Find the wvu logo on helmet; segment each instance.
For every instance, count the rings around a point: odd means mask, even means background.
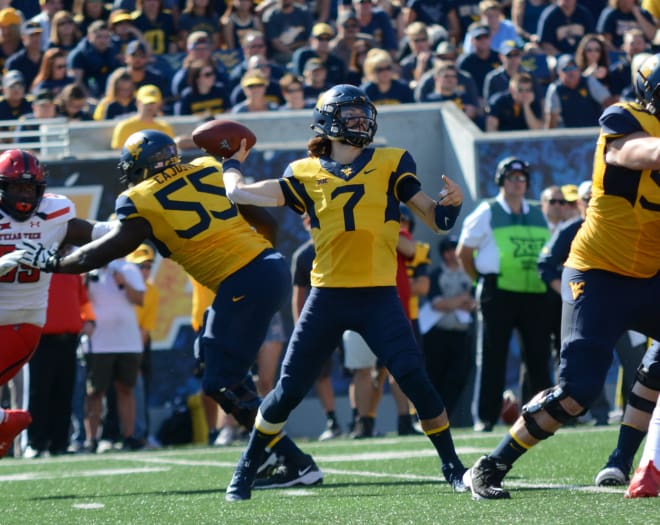
[[[142,147],[144,142],[144,137],[140,134],[132,134],[127,140],[124,145],[125,148],[129,153],[134,160],[138,160],[143,151]]]

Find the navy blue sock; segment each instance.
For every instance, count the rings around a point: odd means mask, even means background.
[[[515,441],[511,435],[507,433],[496,448],[490,455],[490,456],[507,465],[511,465],[528,450]]]
[[[271,440],[267,445],[269,449],[278,455],[295,462],[305,454],[294,442],[289,436],[282,432],[275,437],[271,436]],[[274,444],[270,445],[270,442],[276,439],[278,440]]]
[[[628,425],[622,423],[620,430],[618,439],[617,448],[620,452],[621,457],[628,463],[632,464],[635,455],[646,435],[646,431],[642,431]]]
[[[440,457],[442,465],[446,465],[451,464],[454,468],[462,464],[461,460],[459,459],[455,449],[449,426],[447,425],[444,429],[438,432],[433,432],[427,435],[437,451]]]

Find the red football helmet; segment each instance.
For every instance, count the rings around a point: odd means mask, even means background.
[[[37,210],[44,193],[46,185],[45,170],[35,155],[24,150],[10,149],[0,154],[0,209],[18,221],[24,221],[30,218]]]

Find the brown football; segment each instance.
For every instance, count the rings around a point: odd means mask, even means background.
[[[230,157],[240,148],[241,139],[245,138],[247,142],[247,149],[252,148],[256,142],[256,137],[252,131],[241,123],[227,119],[216,119],[202,124],[192,131],[192,136],[193,140],[197,146],[206,152],[212,155],[225,158]]]

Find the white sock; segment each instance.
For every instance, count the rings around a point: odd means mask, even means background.
[[[649,427],[643,452],[640,462],[640,466],[644,466],[648,464],[649,461],[653,461],[656,468],[660,468],[660,403],[656,401],[656,405],[649,424]]]

